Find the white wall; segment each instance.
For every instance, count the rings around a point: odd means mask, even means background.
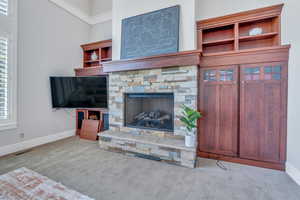
[[[109,20],[104,22],[96,24],[91,26],[89,40],[91,42],[93,42],[105,40],[112,39],[112,20]],[[99,16],[101,20],[101,16],[106,15],[111,16],[112,8],[112,0],[91,0],[91,15],[95,17]]]
[[[150,0],[113,0],[113,14],[112,25],[113,53],[113,59],[116,60],[120,59],[121,37],[121,23],[122,19],[133,16],[172,6],[177,5],[181,5],[181,11],[180,34],[180,50],[191,50],[195,49],[196,40],[195,39],[195,0]]]
[[[300,52],[300,29],[297,22],[300,18],[299,9],[300,11],[300,2],[297,0],[250,0],[245,1],[237,0],[196,0],[197,10],[196,14],[198,20],[230,14],[238,12],[272,5],[281,3],[285,3],[282,18],[282,38],[283,44],[291,44],[292,46],[290,53],[289,72],[289,80],[288,123],[288,143],[287,147],[288,151],[288,164],[300,169],[300,148],[299,143],[300,139],[299,122],[298,114],[300,113],[300,95],[298,85],[299,83],[298,78],[300,74],[300,60],[299,56]]]
[[[91,27],[90,32],[89,41],[92,42],[100,41],[105,40],[112,39],[112,22],[111,20],[103,23],[99,23]]]
[[[80,45],[87,42],[89,35],[89,25],[83,22],[62,9],[51,3],[47,0],[24,0],[19,1],[18,18],[18,64],[18,87],[19,127],[15,130],[0,132],[0,147],[3,146],[16,143],[23,141],[71,130],[75,129],[75,119],[64,111],[54,111],[51,107],[49,76],[54,75],[74,75],[73,68],[81,66],[82,58],[82,53]],[[20,138],[19,133],[25,133],[25,139]]]

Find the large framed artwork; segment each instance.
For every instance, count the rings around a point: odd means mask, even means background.
[[[180,5],[175,6],[163,9],[140,15],[128,18],[122,20],[122,32],[121,55],[121,59],[127,59],[143,57],[169,53],[173,53],[178,52],[179,48],[179,34],[180,12]]]

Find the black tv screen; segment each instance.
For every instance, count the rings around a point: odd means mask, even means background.
[[[107,77],[96,76],[94,77],[50,77],[51,88],[52,98],[52,104],[53,108],[107,108],[108,95],[107,94]]]

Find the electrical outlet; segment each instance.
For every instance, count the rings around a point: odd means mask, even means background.
[[[21,139],[24,139],[25,135],[24,133],[20,133],[20,135],[19,135]]]

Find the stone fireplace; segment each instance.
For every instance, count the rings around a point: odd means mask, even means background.
[[[193,51],[145,58],[133,60],[115,61],[104,64],[104,70],[109,73],[109,105],[110,127],[109,131],[99,134],[99,142],[101,149],[154,160],[194,168],[196,159],[196,147],[186,147],[184,143],[185,127],[180,120],[183,104],[196,109],[197,107],[198,65],[200,57],[200,52],[196,51],[192,52]]]
[[[180,121],[181,107],[184,104],[193,108],[197,108],[197,66],[186,66],[182,67],[176,67],[159,69],[118,72],[110,73],[109,80],[109,92],[110,130],[128,132],[138,134],[150,134],[160,136],[170,135],[177,136],[184,136],[185,132],[185,129],[183,125]],[[125,126],[125,103],[126,95],[135,94],[155,94],[168,93],[173,95],[174,101],[173,106],[168,105],[168,109],[173,112],[173,125],[174,123],[173,131],[167,130],[149,130]]]
[[[145,129],[161,131],[165,131],[174,132],[174,93],[127,93],[123,95],[125,99],[124,101],[125,103],[124,119],[125,127]]]

